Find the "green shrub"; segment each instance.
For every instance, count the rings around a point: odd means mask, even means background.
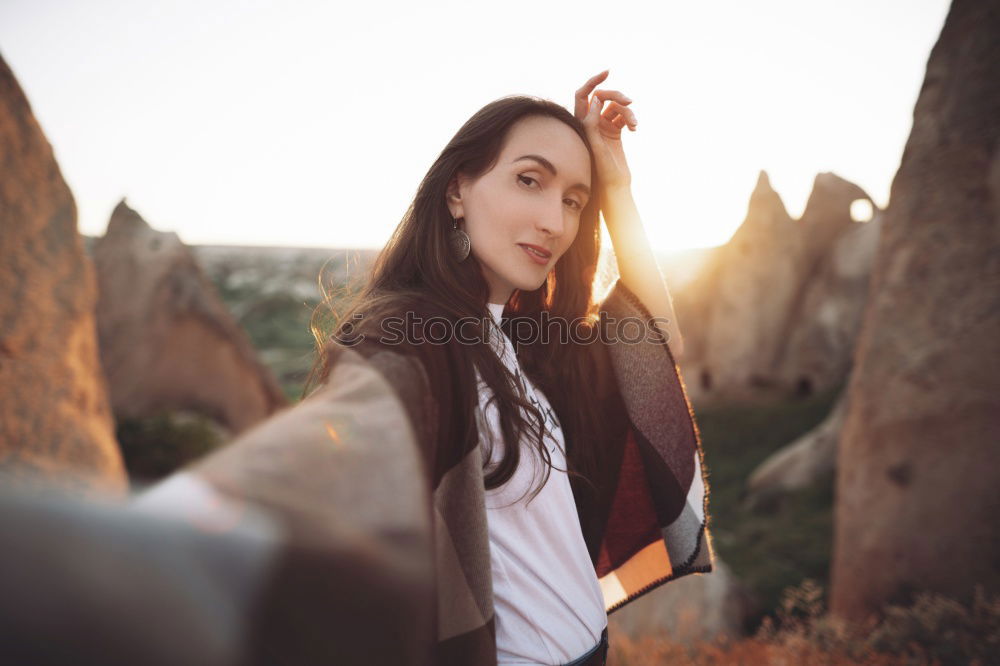
[[[215,449],[223,443],[224,435],[219,426],[206,417],[185,413],[162,412],[147,418],[122,418],[117,421],[116,433],[129,477],[133,482],[150,483],[162,479],[180,468]]]
[[[757,627],[766,609],[774,608],[780,603],[783,590],[807,578],[827,585],[833,535],[834,473],[828,474],[809,487],[777,497],[771,503],[752,509],[744,501],[746,479],[762,461],[823,421],[835,403],[842,385],[804,399],[775,401],[741,405],[719,405],[695,409],[703,440],[711,490],[710,505],[714,546],[735,575],[750,589],[759,609],[747,622],[748,632]]]

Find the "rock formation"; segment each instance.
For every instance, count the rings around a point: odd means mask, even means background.
[[[857,346],[839,449],[830,606],[834,613],[859,620],[887,602],[909,603],[913,590],[924,589],[967,601],[976,582],[993,594],[1000,588],[1000,445],[1000,71],[1000,14],[995,3],[955,0],[928,60],[925,79],[914,109],[912,130],[893,182],[877,252],[869,300]]]
[[[764,376],[777,352],[777,333],[796,296],[797,278],[803,271],[804,240],[776,192],[772,189],[766,173],[761,172],[748,206],[746,218],[727,244],[717,251],[708,264],[708,288],[700,291],[706,312],[703,349],[699,355],[710,386],[717,387],[749,384],[752,377]]]
[[[0,286],[0,469],[16,476],[40,476],[83,493],[122,494],[128,487],[117,442],[104,379],[99,362],[94,313],[96,294],[93,268],[78,236],[75,202],[25,96],[6,62],[0,57]]]
[[[690,377],[692,398],[743,398],[769,387],[786,392],[810,393],[844,381],[849,368],[850,354],[863,307],[873,248],[879,225],[852,221],[849,208],[856,199],[871,200],[861,188],[831,173],[818,174],[803,216],[792,220],[763,170],[750,200],[746,217],[729,242],[714,251],[695,280],[674,300],[686,342],[683,372]]]
[[[799,300],[789,317],[789,327],[781,345],[774,369],[774,375],[779,385],[792,388],[796,395],[804,396],[844,383],[850,374],[851,360],[867,298],[873,262],[884,215],[877,211],[871,221],[847,223],[817,262],[812,276],[805,284]]]
[[[105,235],[94,243],[93,254],[99,283],[98,326],[102,361],[108,378],[113,409],[116,416],[142,417],[160,410],[190,410],[209,416],[236,434],[269,415],[287,403],[271,373],[261,364],[248,338],[228,312],[192,254],[176,234],[156,231],[122,200],[114,210]]]

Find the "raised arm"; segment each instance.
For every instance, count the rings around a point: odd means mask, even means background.
[[[683,342],[672,303],[672,299],[650,246],[630,189],[623,188],[603,192],[604,216],[613,245],[621,280],[648,308],[658,329],[665,337],[675,360],[679,362],[683,352]]]
[[[631,192],[631,174],[625,157],[621,140],[621,131],[627,124],[633,132],[637,127],[637,118],[629,106],[633,101],[618,90],[595,90],[597,85],[607,77],[608,69],[588,79],[575,93],[575,113],[586,129],[593,153],[600,184],[598,189],[605,221],[612,241],[622,283],[639,298],[649,311],[657,327],[664,336],[675,359],[679,361],[683,351],[683,343],[670,296],[651,249]]]

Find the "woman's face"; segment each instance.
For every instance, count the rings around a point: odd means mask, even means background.
[[[470,238],[471,252],[481,264],[484,276],[490,287],[490,303],[506,303],[515,288],[530,291],[540,288],[558,260],[572,244],[578,230],[581,212],[588,202],[590,184],[590,157],[584,142],[569,126],[551,117],[528,116],[511,127],[495,166],[474,181],[464,177],[458,179],[459,200],[449,197],[448,205],[454,217],[464,217],[464,229]],[[545,256],[534,254],[527,246],[533,246]]]

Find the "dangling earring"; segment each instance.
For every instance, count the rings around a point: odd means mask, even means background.
[[[450,238],[451,250],[454,258],[459,262],[463,262],[469,254],[471,249],[471,243],[469,237],[466,232],[458,227],[458,220],[463,218],[455,218],[453,227],[450,234]]]

